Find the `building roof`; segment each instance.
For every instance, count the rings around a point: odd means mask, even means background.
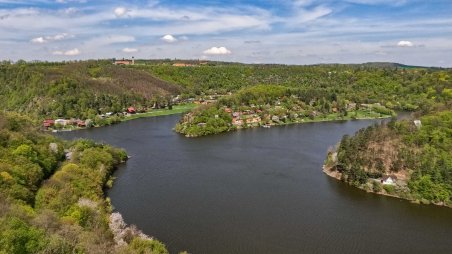
[[[391,178],[393,180],[397,180],[397,177],[394,175],[386,175],[382,177],[382,180],[385,181]]]

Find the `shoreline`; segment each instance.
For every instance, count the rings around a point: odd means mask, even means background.
[[[333,119],[324,118],[316,119],[312,119],[306,118],[309,120],[302,119],[302,121],[298,121],[268,125],[266,126],[270,126],[265,128],[268,128],[282,126],[300,124],[310,123],[325,122],[335,122],[344,121],[365,120],[384,119],[388,119],[394,117],[391,115],[384,115],[386,116],[370,117],[363,117],[357,118],[347,117],[340,119],[341,118]],[[240,128],[232,129],[225,131],[217,133],[206,135],[201,135],[193,136],[176,131],[176,133],[178,133],[188,138],[197,138],[205,136],[217,135],[219,134],[231,132],[262,127],[264,127],[264,125],[259,125],[257,126],[252,126]]]
[[[433,202],[425,203],[420,200],[410,199],[399,196],[381,192],[377,192],[365,189],[361,187],[356,186],[343,182],[341,179],[342,174],[336,171],[331,171],[331,167],[327,167],[324,163],[322,169],[323,173],[330,177],[335,179],[348,185],[349,186],[359,189],[368,193],[390,197],[408,201],[413,204],[422,205],[432,205],[449,208],[452,208],[452,207],[447,205],[448,204],[440,203],[435,203]]]
[[[52,133],[61,132],[69,132],[73,131],[86,130],[95,128],[99,128],[106,127],[118,124],[125,122],[142,118],[146,118],[164,116],[172,115],[181,114],[185,113],[193,109],[198,105],[194,104],[180,104],[182,105],[177,105],[173,106],[173,109],[158,109],[143,113],[138,113],[133,115],[129,117],[126,117],[117,122],[107,125],[96,126],[88,127],[74,127],[70,129],[52,130],[44,130],[44,132],[54,132]]]

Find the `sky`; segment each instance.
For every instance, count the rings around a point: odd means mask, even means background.
[[[54,61],[108,58],[169,59],[199,59],[253,63],[270,63],[293,64],[387,62],[395,62],[414,65],[452,67],[452,0],[257,0],[248,1],[228,0],[132,0],[126,1],[108,0],[0,0],[0,60],[43,60]]]

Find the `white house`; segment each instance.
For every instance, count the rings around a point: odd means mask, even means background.
[[[68,124],[68,120],[62,119],[56,119],[54,123],[56,124],[54,125],[58,124],[64,126],[66,126]]]
[[[393,175],[386,175],[388,176],[383,176],[382,180],[381,181],[383,185],[395,185],[397,180],[397,177]]]

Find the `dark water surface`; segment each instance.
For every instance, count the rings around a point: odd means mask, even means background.
[[[413,205],[406,201],[367,193],[330,178],[322,173],[321,168],[328,147],[335,144],[345,134],[351,134],[360,128],[370,125],[377,120],[299,124],[268,129],[261,128],[194,139],[189,139],[175,133],[171,130],[181,116],[167,116],[134,120],[110,127],[58,134],[64,138],[89,138],[125,148],[132,158],[116,172],[117,181],[108,193],[115,208],[122,213],[127,223],[135,224],[146,233],[154,236],[165,243],[172,253],[187,249],[190,253],[441,253],[452,253],[452,209],[430,206]]]

